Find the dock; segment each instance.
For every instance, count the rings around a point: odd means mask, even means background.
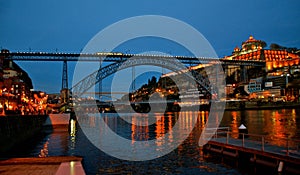
[[[85,175],[85,172],[81,163],[82,159],[81,157],[69,156],[54,156],[52,157],[43,157],[21,158],[13,158],[5,160],[0,160],[0,174],[7,175],[13,175],[17,174],[28,175],[36,174],[41,175]]]
[[[254,173],[257,166],[270,168],[277,172],[281,172],[291,174],[300,174],[300,140],[281,139],[275,140],[274,138],[268,138],[265,136],[252,134],[240,133],[233,133],[229,131],[217,131],[213,137],[204,145],[203,149],[206,153],[217,154],[223,158],[229,158],[235,160],[235,166],[238,167],[241,162],[245,163],[254,167]],[[275,143],[276,140],[277,145]]]

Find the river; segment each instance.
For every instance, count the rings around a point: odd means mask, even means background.
[[[192,132],[183,143],[178,146],[177,148],[166,155],[153,160],[143,161],[128,161],[115,158],[101,151],[90,142],[79,125],[72,122],[71,130],[67,132],[66,128],[55,128],[52,130],[44,130],[44,134],[33,142],[24,150],[21,145],[19,151],[9,154],[10,157],[29,157],[66,155],[74,155],[83,157],[83,165],[87,174],[246,174],[252,174],[240,168],[232,167],[204,154],[198,145],[198,140],[205,123],[208,117],[208,111],[201,111],[199,112],[183,112],[181,117],[186,125],[191,125],[191,116],[196,116],[198,121],[195,126]],[[220,126],[225,127],[230,127],[235,138],[234,133],[238,133],[238,127],[242,123],[247,126],[249,133],[265,135],[272,140],[274,144],[280,145],[283,144],[278,138],[300,139],[300,109],[275,109],[271,110],[256,110],[234,111],[225,111]],[[171,133],[168,138],[168,142],[173,142],[176,137],[180,132],[172,132],[172,128],[179,119],[178,113],[168,113],[166,114],[156,114],[156,120],[153,125],[139,127],[135,125],[128,124],[125,120],[121,119],[117,114],[103,114],[103,118],[112,130],[123,137],[134,141],[143,140],[152,140],[162,136],[166,133]],[[86,122],[92,126],[97,126],[97,118],[92,117]],[[130,114],[126,114],[128,118],[135,119]],[[157,145],[159,150],[161,145]]]

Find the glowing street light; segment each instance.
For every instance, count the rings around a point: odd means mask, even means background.
[[[283,74],[281,75],[282,77],[285,76],[286,78],[285,85],[287,89],[288,83],[288,76],[289,78],[290,74]]]

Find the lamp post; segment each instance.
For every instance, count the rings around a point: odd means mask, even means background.
[[[288,76],[289,78],[290,74],[283,74],[281,75],[282,77],[285,76],[286,78],[285,82],[285,86],[287,89],[288,81]]]
[[[290,75],[288,72],[287,74],[283,74],[281,75],[282,77],[285,76],[285,95],[287,95],[288,79],[288,78]]]
[[[9,92],[8,90],[8,109],[10,109],[9,100],[11,92],[15,89],[12,87],[11,87]]]

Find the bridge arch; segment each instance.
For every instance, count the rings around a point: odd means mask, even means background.
[[[163,58],[159,57],[155,58],[140,57],[136,56],[128,59],[110,64],[95,71],[84,78],[77,83],[70,89],[74,96],[80,96],[83,94],[96,84],[107,77],[115,73],[120,70],[121,70],[135,66],[146,65],[152,65],[165,68],[175,72],[181,73],[187,78],[192,79],[198,83],[210,93],[214,93],[216,88],[212,88],[210,81],[213,77],[206,77],[200,74],[194,70],[188,70],[188,68],[177,59],[171,57],[167,58]],[[220,64],[215,64],[218,66]]]

